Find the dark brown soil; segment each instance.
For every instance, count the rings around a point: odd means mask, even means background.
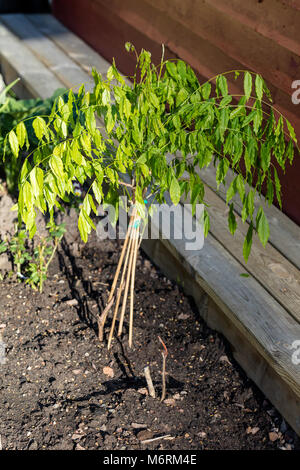
[[[193,304],[178,287],[166,279],[141,252],[138,261],[136,288],[134,346],[130,351],[126,332],[121,340],[114,340],[111,352],[97,340],[96,316],[103,308],[119,255],[117,242],[108,241],[100,242],[93,236],[80,255],[73,259],[65,243],[51,268],[49,279],[42,294],[35,292],[27,285],[7,279],[0,283],[0,323],[5,325],[3,339],[6,344],[6,364],[0,365],[0,434],[3,449],[252,449],[300,448],[293,432],[233,360],[226,340],[206,326],[200,318]],[[168,381],[166,402],[160,403],[161,383],[161,348],[158,335],[165,341],[169,351],[167,362]],[[154,400],[147,393],[143,370],[149,364],[158,397]],[[171,437],[147,443],[141,441],[166,435]],[[72,306],[68,301],[76,298],[77,304]]]

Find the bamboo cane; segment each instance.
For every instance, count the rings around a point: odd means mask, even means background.
[[[134,253],[134,245],[136,228],[134,226],[131,233],[132,241],[132,243],[130,249],[129,262],[127,275],[123,300],[118,331],[118,336],[120,336],[122,332],[124,319],[125,312],[127,301],[129,285],[131,276],[132,268],[132,264]],[[133,220],[133,225],[134,225],[134,221]]]
[[[113,282],[109,296],[108,300],[108,304],[109,303],[113,296],[117,283],[122,264],[126,250],[131,230],[132,223],[135,217],[135,210],[134,212],[131,216],[129,224],[129,227],[127,231],[120,258],[117,267]]]
[[[136,233],[136,237],[134,240],[134,245],[133,258],[131,272],[131,276],[130,297],[130,308],[129,329],[129,345],[130,349],[132,347],[133,325],[133,315],[134,297],[134,293],[135,275],[136,265],[137,255],[139,244],[139,228],[137,227]],[[136,223],[140,223],[140,219],[138,217],[135,222]]]
[[[108,349],[110,349],[112,339],[113,335],[119,307],[120,302],[122,293],[124,288],[124,280],[128,262],[129,255],[131,250],[132,241],[132,237],[130,237],[124,263],[123,266],[122,274],[120,283],[120,287],[117,298],[113,317],[112,324],[109,336],[108,343]],[[131,228],[129,227],[128,231]]]

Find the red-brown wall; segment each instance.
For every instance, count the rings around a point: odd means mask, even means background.
[[[53,10],[56,17],[103,55],[110,62],[114,56],[119,69],[126,75],[130,75],[134,69],[134,57],[125,52],[124,43],[129,40],[138,48],[143,48],[151,51],[154,61],[158,61],[161,53],[161,43],[165,44],[168,57],[181,57],[193,67],[201,81],[222,72],[235,69],[250,69],[262,74],[267,81],[272,93],[275,105],[293,123],[300,141],[300,104],[296,105],[292,103],[292,82],[300,79],[300,0],[109,0],[53,0]],[[284,212],[300,225],[300,194],[299,190],[300,172],[300,155],[297,155],[293,167],[289,167],[282,177]]]

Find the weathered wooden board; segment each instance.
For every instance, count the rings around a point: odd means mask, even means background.
[[[72,88],[76,92],[83,82],[87,90],[91,90],[93,86],[93,79],[63,51],[52,41],[40,31],[36,27],[33,23],[28,20],[23,14],[8,14],[0,16],[2,21],[21,41],[48,69],[52,71],[67,89]]]
[[[25,16],[34,24],[37,29],[50,39],[66,53],[70,56],[71,59],[78,64],[85,70],[90,73],[94,66],[100,73],[105,73],[111,64],[103,58],[86,43],[66,28],[51,15],[49,14],[29,14]]]
[[[283,415],[295,430],[300,434],[300,371],[298,366],[292,363],[292,344],[300,333],[300,325],[292,319],[272,297],[268,295],[260,285],[253,279],[240,277],[243,269],[231,256],[226,253],[219,243],[210,236],[200,255],[191,255],[189,259],[179,246],[177,240],[147,240],[143,242],[143,249],[155,263],[159,266],[166,275],[180,283],[188,294],[192,295],[201,315],[210,326],[224,334],[232,345],[234,356],[248,374]]]
[[[253,240],[251,254],[246,265],[243,256],[243,243],[249,226],[247,223],[243,224],[241,219],[236,212],[237,229],[233,237],[228,230],[228,207],[222,199],[213,191],[209,187],[205,185],[205,201],[209,206],[208,210],[210,217],[210,232],[215,239],[244,267],[245,272],[254,277],[300,324],[300,271],[268,242],[264,249],[256,234],[253,235]],[[186,206],[187,210],[191,209]],[[190,202],[188,198],[186,202]]]
[[[173,279],[179,277],[184,288],[189,294],[193,295],[201,313],[209,325],[221,331],[230,341],[234,349],[234,354],[237,360],[298,433],[300,433],[300,367],[292,362],[293,343],[300,339],[300,325],[280,303],[273,297],[273,291],[279,287],[276,269],[269,276],[269,293],[263,285],[264,270],[270,261],[279,264],[284,260],[274,247],[268,247],[266,258],[266,266],[261,260],[257,270],[252,265],[253,275],[248,278],[240,277],[246,271],[238,256],[235,247],[226,240],[227,247],[214,238],[222,239],[225,221],[222,212],[225,206],[220,197],[208,191],[208,196],[215,207],[215,222],[219,224],[215,233],[209,235],[202,250],[186,251],[185,246],[186,240],[149,240],[143,242],[143,248],[160,267]],[[61,87],[61,82],[13,35],[0,25],[0,51],[1,63],[5,42],[2,37],[11,39],[15,49],[19,48],[27,61],[27,66],[33,62],[35,70],[48,70],[47,86],[39,87],[37,81],[25,70],[24,90],[33,96],[50,96],[54,78]],[[18,74],[18,66],[26,67],[23,62],[11,53],[2,59]],[[285,280],[280,286],[289,289],[290,309],[293,310],[298,299],[295,294],[295,285]],[[286,271],[297,281],[297,270],[292,266],[284,264]],[[243,228],[239,226],[239,237],[243,236]],[[285,301],[277,295],[277,299],[284,305]],[[257,251],[257,257],[262,257],[261,251]]]
[[[279,251],[293,264],[300,270],[300,227],[273,205],[269,206],[257,197],[255,200],[255,212],[262,202],[270,227],[270,243]],[[216,169],[212,166],[201,170],[199,174],[203,181],[210,187],[216,191],[216,176],[215,178]],[[226,186],[222,185],[219,188],[218,193],[223,200],[226,200],[226,192],[230,184],[234,177],[234,174],[230,169],[226,178],[227,182]],[[241,215],[242,206],[238,194],[233,199],[237,212]],[[247,185],[247,190],[251,189]]]
[[[46,66],[42,64],[26,46],[22,44],[18,38],[14,35],[0,22],[0,52],[1,70],[6,82],[9,83],[17,77],[21,77],[21,83],[17,84],[14,89],[21,98],[37,97],[48,98],[57,89],[65,86]]]
[[[228,206],[210,189],[206,187],[206,200],[210,206],[211,232],[216,239],[241,263],[252,276],[258,280],[261,284],[274,298],[278,300],[285,309],[300,323],[300,271],[269,243],[264,249],[256,234],[254,233],[251,254],[247,263],[244,262],[242,251],[244,239],[248,229],[248,223],[243,224],[241,219],[237,214],[237,229],[234,236],[229,233],[227,217]]]

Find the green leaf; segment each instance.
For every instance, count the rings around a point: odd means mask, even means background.
[[[236,218],[233,209],[233,202],[230,206],[228,217],[228,223],[229,231],[233,236],[236,230],[237,226]]]
[[[180,60],[178,60],[177,65],[177,69],[178,73],[183,81],[184,80],[186,79],[186,65],[184,61]]]
[[[269,142],[263,142],[261,145],[260,153],[261,161],[261,166],[264,172],[269,168],[271,160],[271,153],[270,146]]]
[[[207,82],[202,86],[201,87],[202,96],[204,100],[208,100],[210,96],[211,90],[211,84],[208,82]]]
[[[208,212],[205,209],[204,212],[204,235],[206,238],[209,232],[210,226],[210,220]]]
[[[257,98],[261,101],[263,96],[263,86],[264,82],[261,76],[257,74],[255,80],[255,89]]]
[[[229,119],[229,108],[222,108],[220,112],[220,135],[222,142],[225,131],[227,130],[227,127]]]
[[[287,119],[286,122],[289,132],[291,138],[297,145],[297,140],[294,128],[293,127]]]
[[[278,176],[277,170],[276,169],[274,165],[273,169],[275,182],[275,188],[277,200],[279,204],[280,208],[281,210],[282,208],[281,191],[281,185],[280,180]]]
[[[250,98],[252,90],[252,76],[249,72],[245,72],[244,77],[244,90],[245,96],[247,100]]]
[[[227,96],[228,94],[228,90],[227,79],[222,75],[218,75],[216,79],[216,83],[217,91],[220,92],[221,96]]]
[[[8,137],[11,149],[15,157],[18,157],[19,150],[19,146],[18,139],[14,131],[12,129],[9,133]]]
[[[86,243],[88,239],[89,226],[82,212],[82,210],[79,215],[78,222],[78,226],[81,238]]]
[[[185,88],[181,88],[176,97],[176,106],[180,106],[188,97],[189,95],[186,89]]]
[[[52,155],[49,161],[49,164],[52,171],[57,178],[62,179],[64,178],[63,163],[61,159],[58,155]]]
[[[32,124],[36,136],[38,140],[41,140],[46,131],[47,127],[46,123],[43,118],[42,118],[38,116],[38,117],[35,118]]]
[[[238,175],[236,180],[236,184],[239,195],[242,202],[243,202],[245,194],[245,182],[242,176],[243,175]]]
[[[171,76],[177,80],[177,69],[176,65],[172,62],[168,61],[166,64],[166,68],[168,72]]]
[[[257,214],[256,219],[256,229],[260,240],[263,246],[265,247],[267,243],[270,233],[269,225],[266,217],[265,216],[264,212],[262,207],[260,207]]]
[[[231,183],[227,191],[226,196],[226,204],[233,198],[237,191],[237,178],[239,177],[235,177]]]
[[[124,97],[121,103],[123,113],[124,113],[128,120],[131,114],[131,104],[129,100],[125,97]]]
[[[99,188],[99,183],[95,180],[92,185],[92,187],[96,201],[99,203],[97,204],[101,204],[102,198],[102,194]]]
[[[159,109],[160,105],[159,100],[155,93],[151,91],[149,94],[150,96],[150,101],[155,108]]]
[[[16,133],[18,141],[20,148],[21,148],[24,146],[25,142],[27,139],[27,133],[26,128],[24,122],[20,122],[17,126],[16,129]]]
[[[252,244],[253,230],[253,226],[252,221],[248,229],[247,234],[244,241],[243,248],[243,255],[246,262],[247,263],[251,250]]]
[[[127,52],[130,52],[133,48],[134,50],[134,47],[130,42],[126,42],[125,44],[125,48]]]
[[[170,195],[172,202],[176,205],[179,203],[181,195],[181,192],[179,183],[175,177],[173,177],[171,182],[170,189]]]

